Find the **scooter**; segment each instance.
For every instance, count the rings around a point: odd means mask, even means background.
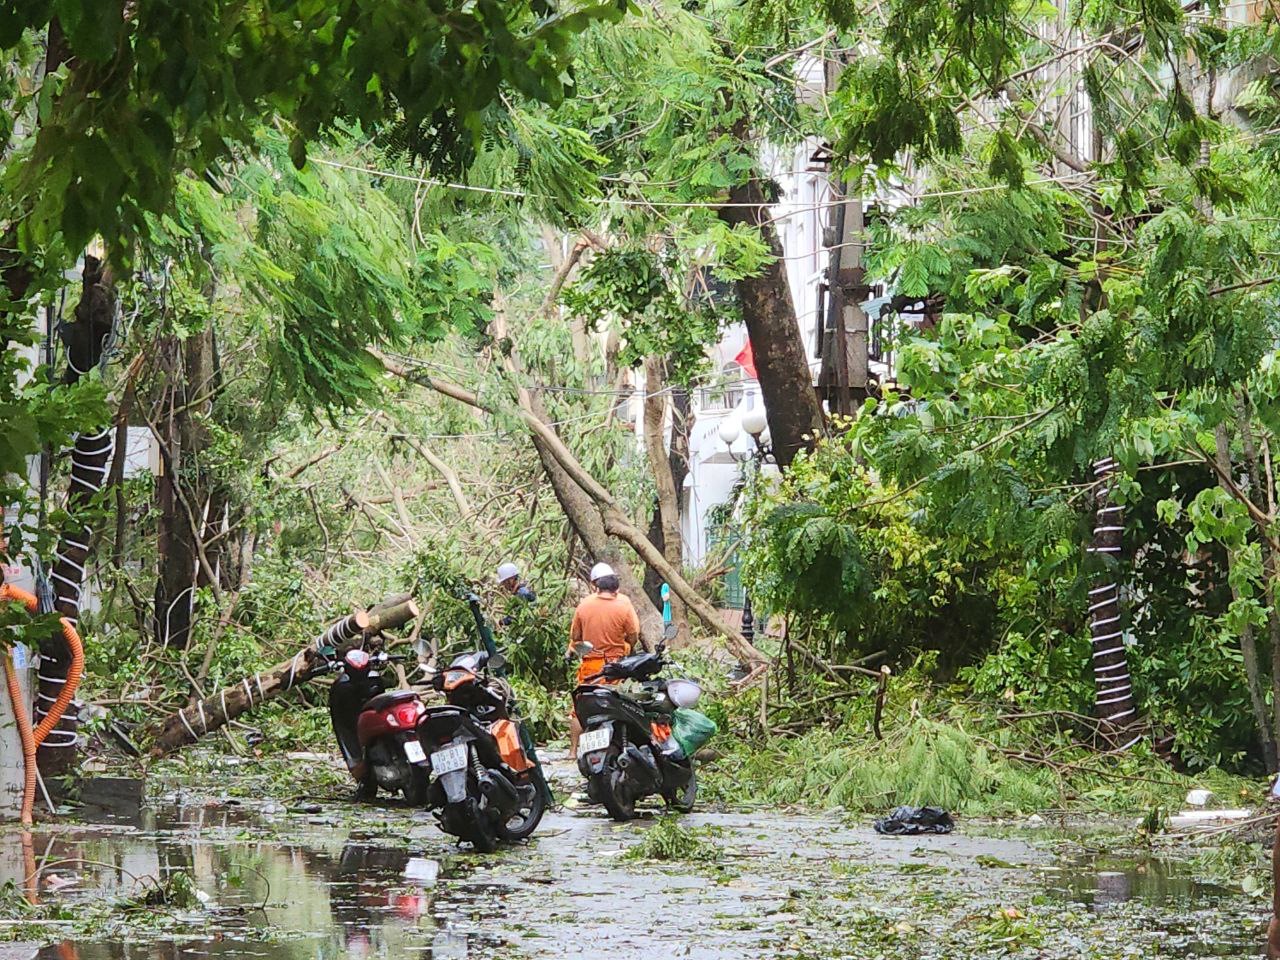
[[[663,679],[656,676],[667,663],[663,658],[665,640],[654,653],[635,654],[606,663],[601,672],[574,689],[575,712],[584,730],[578,738],[578,768],[587,781],[588,798],[603,805],[615,821],[633,820],[637,801],[649,795],[661,795],[668,806],[682,812],[691,812],[697,796],[697,779],[692,757],[687,757],[671,733],[672,716],[678,707],[692,707],[702,694],[699,685],[687,679]],[[592,682],[601,679],[638,682],[640,691],[635,696],[624,693],[615,686]],[[583,658],[595,648],[587,641],[574,646],[574,653]]]
[[[389,663],[404,659],[381,652],[372,653],[353,647],[331,664],[336,676],[329,695],[330,717],[339,748],[351,774],[358,784],[358,798],[368,800],[375,798],[379,788],[391,793],[400,792],[410,804],[420,805],[425,802],[430,779],[428,762],[417,729],[426,708],[417,692],[401,690],[387,691],[383,673]]]
[[[435,810],[442,830],[470,842],[478,852],[492,852],[500,841],[515,842],[532,836],[544,814],[549,793],[539,763],[525,748],[510,686],[500,676],[506,660],[499,654],[480,651],[461,655],[432,677],[432,685],[445,694],[446,704],[427,707],[418,723],[419,738],[430,752],[431,781],[425,796],[426,807]]]

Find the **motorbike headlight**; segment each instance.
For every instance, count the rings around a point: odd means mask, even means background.
[[[677,707],[692,707],[699,699],[701,695],[701,688],[695,682],[683,679],[669,680],[666,686],[666,693],[669,700]]]

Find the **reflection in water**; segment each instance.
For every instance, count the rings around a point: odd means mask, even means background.
[[[1176,864],[1154,858],[1138,861],[1112,862],[1102,858],[1071,862],[1065,869],[1049,875],[1050,890],[1067,900],[1088,905],[1095,912],[1102,913],[1119,905],[1135,901],[1154,904],[1179,904],[1191,908],[1207,907],[1220,902],[1232,894],[1227,888],[1195,880]]]
[[[243,839],[251,818],[235,810],[176,809],[148,815],[141,833],[104,832],[90,828],[34,833],[41,896],[53,895],[74,910],[76,903],[106,897],[120,899],[136,895],[142,883],[180,871],[189,873],[208,904],[185,918],[201,932],[181,941],[137,944],[110,940],[50,945],[34,955],[40,960],[170,960],[273,957],[282,960],[323,960],[406,957],[468,957],[466,937],[436,928],[436,878],[449,876],[447,865],[415,855],[407,848],[352,841],[341,833],[322,831],[300,840]],[[0,881],[11,878],[23,859],[8,848],[17,842],[17,834],[0,834]]]

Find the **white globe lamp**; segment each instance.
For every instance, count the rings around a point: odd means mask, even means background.
[[[725,418],[721,423],[718,430],[718,434],[720,439],[727,447],[731,447],[736,442],[740,435],[741,431],[736,417],[731,416]]]
[[[750,435],[758,439],[767,427],[767,419],[765,411],[762,405],[757,405],[744,412],[741,417],[742,427]]]

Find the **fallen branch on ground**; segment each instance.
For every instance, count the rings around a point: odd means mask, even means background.
[[[277,697],[312,678],[323,648],[331,647],[340,652],[367,635],[402,626],[419,617],[419,610],[407,594],[383,602],[366,611],[358,611],[333,624],[290,658],[252,675],[168,716],[147,729],[151,742],[150,757],[158,758],[197,741],[205,735],[221,728],[263,702]]]

